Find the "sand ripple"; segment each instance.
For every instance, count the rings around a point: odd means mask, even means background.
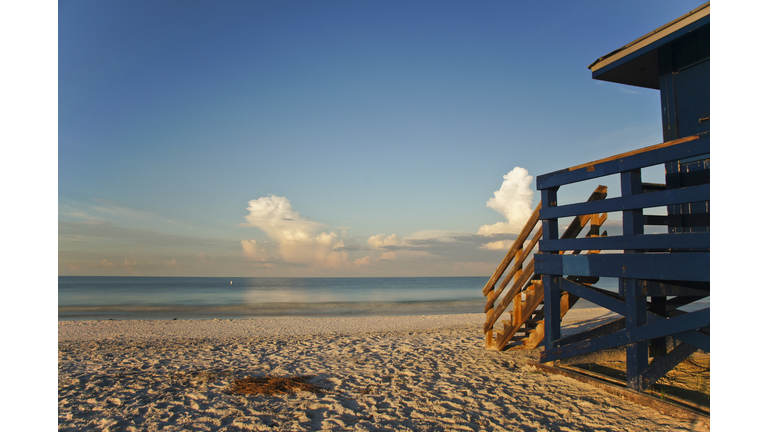
[[[59,357],[59,430],[183,431],[208,430],[237,431],[267,430],[280,431],[324,430],[395,431],[469,431],[492,430],[515,431],[687,431],[696,426],[621,399],[565,377],[544,375],[525,363],[538,357],[534,350],[513,350],[502,353],[483,350],[480,332],[481,314],[459,318],[399,317],[382,328],[365,324],[368,318],[347,318],[357,325],[320,325],[328,320],[291,329],[288,319],[267,325],[259,320],[146,322],[140,321],[97,321],[60,324]],[[233,394],[228,390],[233,379],[266,375],[281,376],[314,375],[310,382],[325,389],[320,395],[309,392],[275,396]],[[144,332],[149,327],[173,327],[173,331]],[[80,326],[90,329],[86,332],[76,330]]]

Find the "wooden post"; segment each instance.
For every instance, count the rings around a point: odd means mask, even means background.
[[[515,325],[521,322],[522,318],[522,309],[521,305],[522,289],[521,293],[516,295],[513,301],[513,308],[512,325]],[[523,251],[519,250],[515,256],[515,261],[522,264],[523,256]],[[515,273],[512,283],[514,287],[514,285],[522,275],[522,268]]]
[[[647,298],[641,291],[639,281],[635,279],[620,278],[620,293],[624,293],[626,308],[626,326],[629,338],[633,338],[634,330],[648,323]],[[644,341],[627,345],[627,387],[633,390],[644,391],[643,374],[648,367],[648,341]],[[644,231],[643,212],[642,210],[627,210],[622,212],[623,236],[643,235]],[[639,169],[621,173],[621,187],[622,197],[642,194],[642,184],[641,173]],[[625,250],[624,254],[634,254],[633,250]]]
[[[560,338],[560,299],[561,295],[560,284],[560,279],[563,275],[542,275],[542,283],[544,294],[545,348],[548,350],[554,349],[556,343]],[[559,239],[558,218],[542,220],[542,240],[554,240]],[[557,191],[560,187],[554,187],[541,190],[541,203],[542,209],[557,207]]]

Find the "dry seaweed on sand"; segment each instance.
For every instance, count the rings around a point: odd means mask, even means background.
[[[321,393],[323,389],[313,384],[306,382],[314,376],[278,377],[266,376],[264,377],[249,377],[234,380],[230,388],[230,392],[242,394],[258,394],[271,396],[281,394],[286,394],[300,392],[302,391],[316,393]]]

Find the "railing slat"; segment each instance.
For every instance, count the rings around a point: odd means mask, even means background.
[[[710,153],[710,147],[709,134],[704,135],[687,137],[659,144],[635,151],[622,154],[542,175],[537,176],[537,189],[541,190],[590,179],[660,164],[672,160],[678,160]]]
[[[524,262],[541,237],[542,233],[540,228],[534,235],[531,241],[522,254],[521,258],[515,262],[502,283],[492,292],[487,297],[486,312],[492,308],[495,301],[513,278],[516,273],[521,270]]]
[[[566,275],[663,280],[671,280],[708,282],[710,277],[710,253],[682,252],[678,253],[609,254],[571,255],[562,255],[538,254],[534,255],[535,269],[537,274],[548,275]]]
[[[669,205],[708,201],[710,192],[710,184],[701,185],[663,191],[613,198],[597,201],[571,204],[546,208],[540,210],[540,216],[542,220],[579,215],[598,213],[604,213],[665,206]]]
[[[631,236],[615,236],[546,240],[539,241],[539,251],[546,252],[569,250],[590,250],[594,249],[605,250],[641,250],[683,248],[692,249],[710,249],[710,232],[684,233],[671,234],[651,234]]]
[[[487,295],[493,288],[496,283],[514,258],[515,254],[522,246],[534,227],[538,222],[541,203],[539,203],[508,252],[504,259],[487,283],[483,290],[483,295]]]
[[[710,310],[707,308],[687,314],[635,328],[632,333],[623,330],[607,335],[583,341],[573,343],[563,347],[559,347],[542,352],[540,362],[547,362],[557,360],[579,354],[585,354],[600,350],[671,335],[673,338],[677,332],[684,336],[688,331],[696,329],[708,324],[710,319]]]

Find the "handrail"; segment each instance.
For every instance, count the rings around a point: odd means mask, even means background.
[[[495,324],[510,305],[519,303],[524,288],[537,278],[534,274],[534,260],[530,260],[527,265],[523,266],[538,244],[543,232],[541,227],[531,236],[532,231],[536,226],[540,217],[541,201],[534,211],[500,264],[483,289],[483,293],[487,300],[485,308],[486,318],[484,325],[484,332],[486,336],[486,344],[487,348],[503,349],[511,335],[509,326],[501,339],[493,340],[493,328]],[[576,238],[586,225],[592,221],[594,227],[600,227],[607,217],[606,213],[600,216],[591,214],[576,216],[563,234],[562,239]],[[605,199],[608,189],[604,186],[598,186],[590,196],[588,201],[596,201]],[[517,328],[527,319],[541,300],[534,305],[530,302],[526,302],[525,317],[518,319]],[[495,305],[505,290],[507,291],[500,303]],[[501,283],[497,285],[506,271],[506,276]],[[527,240],[529,244],[523,248]]]
[[[517,252],[522,246],[539,219],[539,211],[541,207],[541,203],[540,201],[536,208],[529,218],[526,224],[521,231],[505,257],[497,268],[493,275],[489,280],[483,290],[483,294],[487,295],[504,272],[508,266],[513,260]]]

